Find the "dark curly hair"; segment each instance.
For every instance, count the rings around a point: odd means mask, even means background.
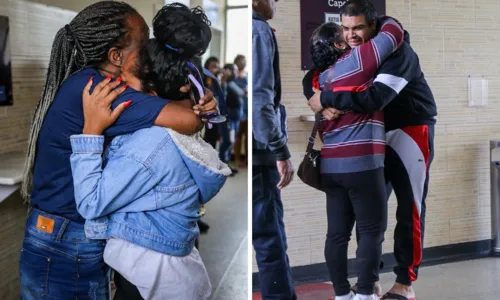
[[[187,83],[187,77],[189,73],[188,62],[192,63],[202,72],[201,57],[208,47],[212,36],[210,27],[211,23],[200,7],[191,9],[180,3],[172,3],[162,8],[153,19],[153,33],[155,38],[149,40],[147,44],[139,50],[136,66],[132,72],[141,82],[143,92],[148,93],[156,92],[158,96],[172,100],[181,100],[190,97],[178,90]]]
[[[334,43],[337,42],[343,41],[343,39],[340,26],[334,23],[324,23],[314,31],[310,39],[309,50],[311,57],[314,70],[322,72],[332,65],[335,64],[338,59],[345,51],[335,47]]]

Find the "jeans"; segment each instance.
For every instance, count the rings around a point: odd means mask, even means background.
[[[287,242],[283,217],[283,207],[279,191],[276,187],[280,179],[276,166],[253,166],[253,178],[252,182],[253,188],[253,246],[255,250],[257,263],[259,271],[260,287],[263,300],[271,299],[290,300],[297,299],[294,290],[291,271],[287,254]]]
[[[90,240],[85,237],[84,224],[75,222],[62,217],[48,214],[36,209],[32,209],[28,216],[23,244],[20,257],[20,289],[21,299],[26,300],[54,299],[105,300],[110,299],[110,276],[109,267],[104,263],[103,256],[105,241],[101,240]]]
[[[221,138],[221,144],[219,150],[219,156],[220,160],[226,163],[230,161],[232,147],[235,140],[235,136],[239,129],[239,120],[234,120],[228,119],[226,123],[219,124],[219,134]],[[230,132],[234,132],[233,136]]]

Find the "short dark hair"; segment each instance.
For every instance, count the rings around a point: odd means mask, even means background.
[[[342,41],[342,37],[339,25],[332,23],[324,23],[315,30],[312,35],[309,44],[309,50],[311,57],[314,70],[322,72],[332,65],[335,64],[339,57],[345,52],[335,47],[334,42]]]
[[[366,21],[368,25],[372,25],[376,21],[378,17],[377,11],[371,1],[367,0],[348,0],[340,10],[341,18],[343,15],[348,16],[361,16],[361,15],[365,16]]]
[[[237,64],[238,62],[239,61],[246,58],[244,57],[246,56],[239,54],[238,54],[234,60],[234,64]]]
[[[153,33],[155,38],[149,40],[148,44],[140,49],[135,68],[132,72],[141,82],[143,92],[148,93],[156,92],[159,97],[174,100],[180,100],[190,98],[187,94],[180,92],[180,88],[187,83],[189,71],[188,62],[193,63],[201,73],[201,57],[207,49],[211,40],[211,24],[203,10],[199,7],[191,9],[180,3],[173,3],[163,7],[156,15],[153,20]]]
[[[226,64],[223,67],[224,70],[228,70],[231,71],[231,77],[228,79],[226,79],[227,82],[231,81],[235,79],[235,65],[230,63]]]
[[[213,56],[211,57],[210,57],[205,61],[204,68],[207,69],[208,69],[211,63],[218,63],[220,62],[218,58]]]

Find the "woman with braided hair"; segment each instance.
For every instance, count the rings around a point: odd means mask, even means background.
[[[112,1],[100,1],[84,9],[66,26],[57,32],[53,45],[46,81],[39,104],[36,109],[30,134],[28,154],[22,190],[24,196],[31,201],[20,260],[21,299],[109,299],[109,268],[105,264],[102,256],[106,241],[86,239],[84,225],[85,220],[77,211],[70,163],[71,149],[70,136],[77,134],[101,134],[96,128],[109,127],[103,134],[108,137],[126,134],[156,125],[173,129],[186,134],[193,134],[202,128],[202,122],[193,110],[191,100],[173,102],[122,86],[116,89],[121,83],[120,77],[121,69],[133,51],[141,47],[149,39],[149,30],[143,18],[128,4]],[[89,80],[98,84],[95,91],[102,95],[119,96],[111,108],[111,97],[100,107],[92,106],[86,107],[85,114],[97,114],[114,117],[113,121],[104,122],[84,123],[84,114],[82,104],[82,91]],[[210,92],[206,94],[204,107],[202,101],[194,108],[198,111],[210,111],[216,107]]]

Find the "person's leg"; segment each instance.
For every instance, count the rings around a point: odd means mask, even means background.
[[[384,172],[383,167],[375,170],[346,174],[341,179],[343,184],[348,190],[350,200],[352,205],[359,237],[359,242],[356,254],[356,258],[359,268],[357,288],[357,293],[361,295],[370,295],[374,294],[374,285],[379,279],[380,262],[382,251],[382,244],[384,240],[384,234],[387,227],[387,205]]]
[[[292,279],[288,257],[286,253],[287,249],[285,230],[283,220],[283,209],[279,191],[276,186],[279,181],[279,175],[276,166],[254,166],[252,183],[253,187],[253,217],[252,215],[253,232],[252,236],[259,273],[261,293],[263,299],[274,299],[291,300],[296,299]]]
[[[325,174],[323,177],[327,201],[326,202],[327,220],[328,226],[324,252],[325,258],[329,273],[329,277],[332,282],[335,293],[338,297],[344,296],[350,293],[350,284],[348,280],[348,271],[347,267],[348,257],[348,245],[354,224],[354,215],[348,193],[347,189],[340,187],[332,180],[331,176]]]
[[[241,120],[240,122],[239,129],[237,133],[236,138],[234,145],[234,149],[235,161],[236,167],[240,168],[241,166],[241,150],[243,139],[244,132],[246,131],[246,124],[246,120]]]
[[[219,134],[221,138],[221,143],[219,149],[219,156],[220,160],[226,163],[229,162],[229,153],[231,145],[230,136],[230,126],[229,121],[225,123],[219,124]]]
[[[244,120],[242,124],[243,129],[242,142],[243,140],[244,150],[245,156],[244,165],[247,165],[248,163],[249,155],[250,155],[248,151],[248,120]]]
[[[422,260],[426,206],[425,203],[428,187],[430,165],[433,159],[433,126],[413,126],[388,132],[387,139],[386,172],[388,179],[391,183],[397,198],[398,205],[396,213],[397,223],[394,235],[394,254],[398,265],[393,269],[397,276],[395,285],[389,292],[410,298],[414,298],[414,293],[411,287],[412,283],[418,279],[418,269]]]
[[[141,295],[137,287],[131,283],[119,273],[115,271],[114,279],[116,287],[116,292],[114,297],[113,300],[140,300],[144,299]]]

